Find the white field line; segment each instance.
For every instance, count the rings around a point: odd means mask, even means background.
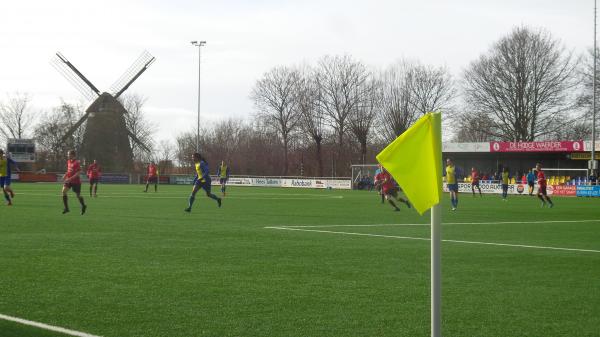
[[[558,247],[529,245],[513,244],[504,243],[484,242],[476,241],[454,240],[443,239],[442,241],[445,242],[481,245],[498,246],[511,247],[537,249],[583,252],[600,253],[600,250],[582,249]],[[334,234],[347,235],[359,236],[376,237],[397,239],[412,240],[430,241],[430,238],[413,237],[375,234],[364,233],[344,232],[310,229],[283,227],[264,227],[268,229],[310,232]]]
[[[326,199],[343,199],[345,196],[337,195],[328,195],[312,196],[307,194],[302,197],[285,198],[286,196],[293,195],[302,195],[300,194],[279,194],[284,197],[284,198],[278,197],[274,194],[268,194],[274,197],[254,197],[248,198],[244,195],[237,196],[229,196],[222,198],[225,200],[229,199],[262,200],[303,200]],[[104,199],[119,198],[148,199],[187,199],[190,195],[178,193],[178,196],[168,196],[163,194],[145,193],[118,194],[103,194],[98,197]],[[48,196],[53,197],[59,197],[63,194],[57,193],[31,193],[23,192],[18,195],[24,195],[40,197],[44,197]],[[85,198],[96,199],[82,193],[81,196]]]
[[[18,323],[25,325],[36,327],[42,329],[61,333],[72,336],[83,337],[101,337],[99,336],[90,334],[59,327],[37,322],[32,321],[6,315],[0,314],[0,319],[1,319]]]
[[[143,192],[139,194],[102,194],[99,198],[109,199],[112,198],[123,198],[146,199],[186,199],[190,196],[186,194],[180,194],[177,196],[170,196],[150,194],[142,194]],[[305,195],[305,197],[252,197],[251,200],[311,200],[320,199],[324,200],[329,199],[343,199],[343,196],[317,196],[319,197]],[[34,196],[44,196],[59,197],[63,194],[58,193],[56,194],[28,193],[19,193],[19,195]],[[224,200],[231,199],[243,199],[248,200],[248,198],[241,196],[228,196],[224,198]],[[83,198],[93,198],[86,195],[82,193]],[[288,196],[283,194],[280,196]]]
[[[466,222],[444,223],[441,225],[483,225],[506,224],[534,224],[557,223],[567,223],[590,222],[600,222],[600,219],[589,219],[585,220],[560,220],[538,221],[517,221],[495,222]],[[272,228],[321,228],[342,227],[372,227],[395,226],[430,226],[430,223],[420,224],[415,224],[407,223],[405,224],[368,224],[346,225],[298,225],[276,226]],[[270,228],[272,227],[264,227],[266,228]]]

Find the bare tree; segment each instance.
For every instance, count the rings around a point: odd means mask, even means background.
[[[65,130],[67,130],[79,120],[84,112],[82,103],[74,104],[67,103],[63,101],[59,106],[55,107],[51,113],[43,114],[34,130],[35,137],[38,148],[38,152],[45,153],[46,163],[43,163],[47,169],[55,170],[62,169],[63,160],[67,150],[72,149],[80,150],[85,128],[80,128],[75,132],[65,141],[62,140]]]
[[[492,125],[484,131],[497,139],[516,141],[531,141],[552,133],[563,123],[571,120],[567,113],[574,105],[570,96],[572,89],[577,85],[575,71],[578,60],[574,58],[572,52],[568,52],[544,29],[535,30],[525,27],[518,27],[494,45],[489,52],[470,64],[464,74],[464,91],[468,110],[488,115]]]
[[[148,98],[134,93],[120,96],[119,100],[124,107],[128,112],[125,116],[126,126],[128,130],[138,139],[149,148],[152,149],[154,145],[153,136],[157,127],[147,120],[143,108]],[[148,153],[135,142],[131,141],[130,142],[135,161],[148,161],[152,155]]]
[[[192,153],[196,152],[196,131],[190,131],[179,134],[176,138],[176,158],[180,167],[193,167]]]
[[[413,96],[414,68],[412,64],[406,61],[401,61],[391,66],[378,76],[381,85],[379,87],[379,99],[378,108],[379,112],[378,121],[378,128],[381,132],[384,141],[391,142],[402,133],[419,118],[419,113],[415,108]]]
[[[297,108],[297,101],[296,96],[298,92],[297,87],[299,80],[299,72],[286,67],[277,67],[264,74],[263,78],[257,82],[252,91],[251,96],[258,111],[257,116],[262,122],[276,130],[283,144],[284,156],[284,160],[283,175],[287,175],[289,163],[288,156],[291,134],[296,129],[300,116],[300,112]]]
[[[475,113],[473,114],[462,114],[457,117],[452,119],[454,123],[454,129],[456,133],[454,137],[454,141],[459,142],[485,142],[492,141],[493,137],[488,132],[489,128],[492,127],[493,123],[488,115],[480,113]]]
[[[411,70],[412,74],[411,97],[411,103],[416,111],[423,115],[429,112],[448,110],[450,109],[452,102],[456,95],[456,91],[453,80],[448,70],[444,67],[436,67],[419,64],[415,64]]]
[[[357,88],[355,95],[359,98],[359,102],[355,107],[350,115],[350,127],[360,146],[361,163],[366,164],[367,145],[372,128],[377,115],[377,108],[380,101],[381,85],[377,80],[370,79]]]
[[[349,127],[349,122],[350,115],[357,107],[361,99],[360,95],[356,95],[367,80],[369,74],[366,68],[362,63],[355,61],[349,56],[325,56],[319,61],[317,73],[317,80],[319,85],[320,95],[320,104],[326,115],[326,120],[335,132],[338,148],[337,159],[341,163],[342,155],[344,151],[344,138]],[[347,165],[338,165],[342,167],[345,168]]]
[[[20,139],[26,136],[28,129],[31,125],[33,120],[33,115],[29,110],[29,103],[31,99],[30,94],[17,92],[13,94],[7,94],[6,102],[0,102],[0,119],[2,122],[0,126],[0,136],[5,141],[9,138],[13,138]]]
[[[593,48],[590,48],[583,58],[582,66],[579,71],[582,87],[578,97],[577,98],[577,106],[581,109],[581,113],[577,121],[574,122],[573,128],[568,129],[575,132],[571,137],[565,139],[591,139],[592,133],[592,122],[593,107],[593,93],[594,87],[593,83],[594,77],[594,52]],[[596,97],[600,96],[600,85],[596,85]],[[596,72],[596,78],[600,77],[600,67],[597,67]],[[598,65],[598,58],[600,58],[600,52],[597,52],[597,58],[596,62]],[[597,133],[595,137],[599,137]]]
[[[315,145],[315,156],[318,170],[317,171],[320,177],[324,176],[322,150],[322,143],[324,138],[325,118],[325,114],[321,104],[319,104],[321,95],[320,89],[312,70],[305,70],[302,74],[302,79],[298,88],[298,108],[301,113],[301,121],[300,125],[302,129],[310,138]]]

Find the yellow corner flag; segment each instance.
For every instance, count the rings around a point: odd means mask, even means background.
[[[421,215],[430,208],[439,203],[442,191],[441,131],[441,118],[440,113],[428,113],[421,118],[412,126],[391,143],[376,156],[379,163],[393,176],[417,211]]]

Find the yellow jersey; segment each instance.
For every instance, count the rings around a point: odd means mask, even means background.
[[[507,172],[502,172],[502,184],[508,184],[509,182],[509,173]]]
[[[446,182],[449,184],[454,184],[456,183],[455,170],[455,166],[447,166],[446,169]]]

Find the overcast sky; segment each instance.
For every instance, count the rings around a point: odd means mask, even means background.
[[[545,27],[568,48],[580,54],[593,44],[593,0],[550,1],[544,0],[421,0],[371,1],[327,0],[279,1],[264,0],[232,1],[178,0],[162,1],[89,1],[5,0],[0,8],[0,100],[5,100],[6,93],[21,92],[32,94],[32,111],[49,111],[62,100],[77,101],[83,97],[48,63],[56,51],[60,51],[102,91],[107,90],[145,49],[158,59],[126,92],[145,96],[147,118],[158,126],[157,139],[172,139],[181,132],[195,130],[197,109],[198,50],[190,45],[190,40],[207,40],[207,45],[202,47],[201,86],[201,123],[234,117],[245,118],[254,112],[248,95],[256,80],[273,66],[283,65],[314,64],[321,56],[348,54],[374,68],[383,68],[404,57],[437,66],[447,66],[455,77],[459,77],[463,69],[515,26]]]

